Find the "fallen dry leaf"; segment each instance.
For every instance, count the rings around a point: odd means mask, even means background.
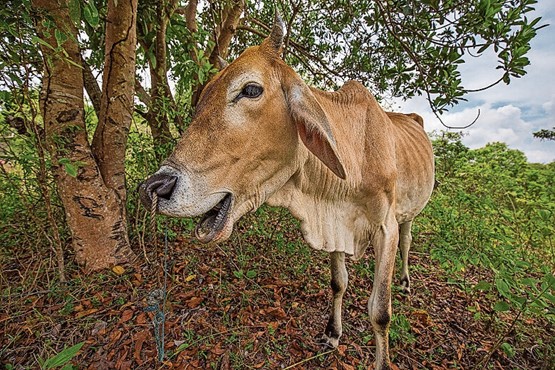
[[[143,330],[143,331],[136,333],[133,338],[135,343],[134,346],[134,357],[137,363],[141,366],[144,361],[141,357],[142,348],[144,343],[147,339],[149,336],[149,331],[147,330]]]
[[[190,299],[186,302],[186,303],[189,308],[195,308],[199,306],[203,301],[203,298],[201,297],[194,297]]]
[[[117,265],[112,268],[112,270],[113,272],[118,275],[121,275],[125,273],[125,269],[121,265]]]
[[[78,312],[75,316],[75,318],[81,318],[95,313],[99,311],[97,308],[90,308],[92,309],[85,310]]]
[[[123,311],[119,322],[122,323],[124,323],[128,321],[132,318],[134,311],[130,309],[126,309],[128,310]]]
[[[136,324],[139,325],[143,325],[147,323],[147,316],[145,312],[140,312],[137,316],[135,320]]]

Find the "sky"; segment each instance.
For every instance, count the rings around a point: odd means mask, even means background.
[[[479,148],[490,142],[503,141],[511,148],[523,151],[530,162],[546,163],[555,161],[555,141],[540,140],[533,137],[532,133],[541,129],[552,129],[555,125],[555,0],[540,0],[535,6],[536,10],[529,20],[541,15],[540,24],[551,25],[538,31],[538,35],[531,41],[531,51],[527,54],[531,64],[527,68],[527,74],[519,79],[512,79],[508,86],[502,83],[485,91],[471,94],[466,97],[468,101],[453,108],[441,117],[448,126],[464,126],[472,122],[480,110],[480,116],[476,123],[469,128],[462,130],[465,134],[462,143],[471,148]],[[500,77],[499,71],[495,69],[496,56],[493,54],[468,61],[461,70],[464,87],[471,89],[486,86]],[[416,112],[424,117],[425,127],[428,132],[446,130],[430,109],[424,97],[417,97],[408,101],[398,103],[401,112]]]

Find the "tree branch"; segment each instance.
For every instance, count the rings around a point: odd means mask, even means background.
[[[190,0],[186,7],[176,9],[176,13],[180,14],[184,14],[185,16],[186,25],[189,31],[193,34],[198,32],[198,28],[196,20],[196,15],[198,0]]]
[[[234,0],[230,5],[224,8],[225,14],[222,18],[222,21],[219,34],[216,39],[216,44],[210,54],[209,60],[212,65],[217,65],[217,60],[218,56],[225,58],[229,53],[229,48],[231,40],[237,29],[240,17],[245,7],[245,0]]]
[[[296,50],[307,58],[312,60],[316,62],[323,68],[328,72],[334,76],[342,78],[343,76],[339,73],[328,66],[328,63],[323,60],[315,55],[311,53],[304,47],[293,40],[289,40],[289,44]],[[258,30],[248,26],[241,25],[236,28],[239,30],[243,30],[257,35],[265,39],[268,35]],[[268,27],[259,21],[254,22],[263,26],[263,28],[269,29]],[[298,56],[297,57],[302,63],[302,59]],[[312,73],[312,68],[309,68],[311,71]]]
[[[85,89],[91,101],[95,111],[97,118],[100,117],[101,104],[102,92],[100,87],[91,69],[90,65],[86,62],[81,55],[81,62]]]
[[[148,107],[150,107],[151,101],[152,100],[150,94],[145,90],[140,81],[136,78],[135,79],[135,92],[140,101]]]

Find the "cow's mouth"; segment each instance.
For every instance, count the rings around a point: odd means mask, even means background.
[[[219,238],[224,228],[228,222],[230,211],[232,207],[233,198],[231,193],[227,193],[224,197],[218,204],[205,214],[195,228],[195,236],[202,242],[207,243]]]

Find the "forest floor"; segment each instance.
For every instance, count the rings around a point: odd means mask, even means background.
[[[330,277],[327,254],[311,250],[302,242],[299,232],[281,218],[264,220],[271,225],[262,232],[252,214],[238,225],[230,241],[220,245],[200,245],[181,232],[168,243],[168,273],[165,311],[164,360],[159,363],[152,321],[156,312],[149,311],[148,295],[164,286],[164,244],[162,239],[155,248],[135,245],[140,261],[132,266],[119,266],[103,273],[84,275],[73,265],[66,266],[68,282],[62,285],[54,279],[52,258],[28,247],[4,257],[1,265],[2,303],[0,307],[0,362],[6,369],[49,368],[43,362],[72,345],[85,342],[71,362],[80,369],[373,369],[375,344],[367,312],[367,301],[372,288],[373,254],[370,249],[362,260],[347,263],[350,279],[344,302],[344,328],[339,347],[334,350],[321,349],[316,340],[324,330],[331,304]],[[500,313],[492,310],[492,297],[470,287],[486,277],[487,272],[469,268],[461,277],[450,277],[431,259],[425,248],[425,236],[419,236],[410,255],[412,287],[411,296],[402,295],[398,287],[399,269],[396,269],[390,341],[392,362],[400,369],[553,369],[555,365],[555,326],[544,317],[526,317],[514,311]]]

